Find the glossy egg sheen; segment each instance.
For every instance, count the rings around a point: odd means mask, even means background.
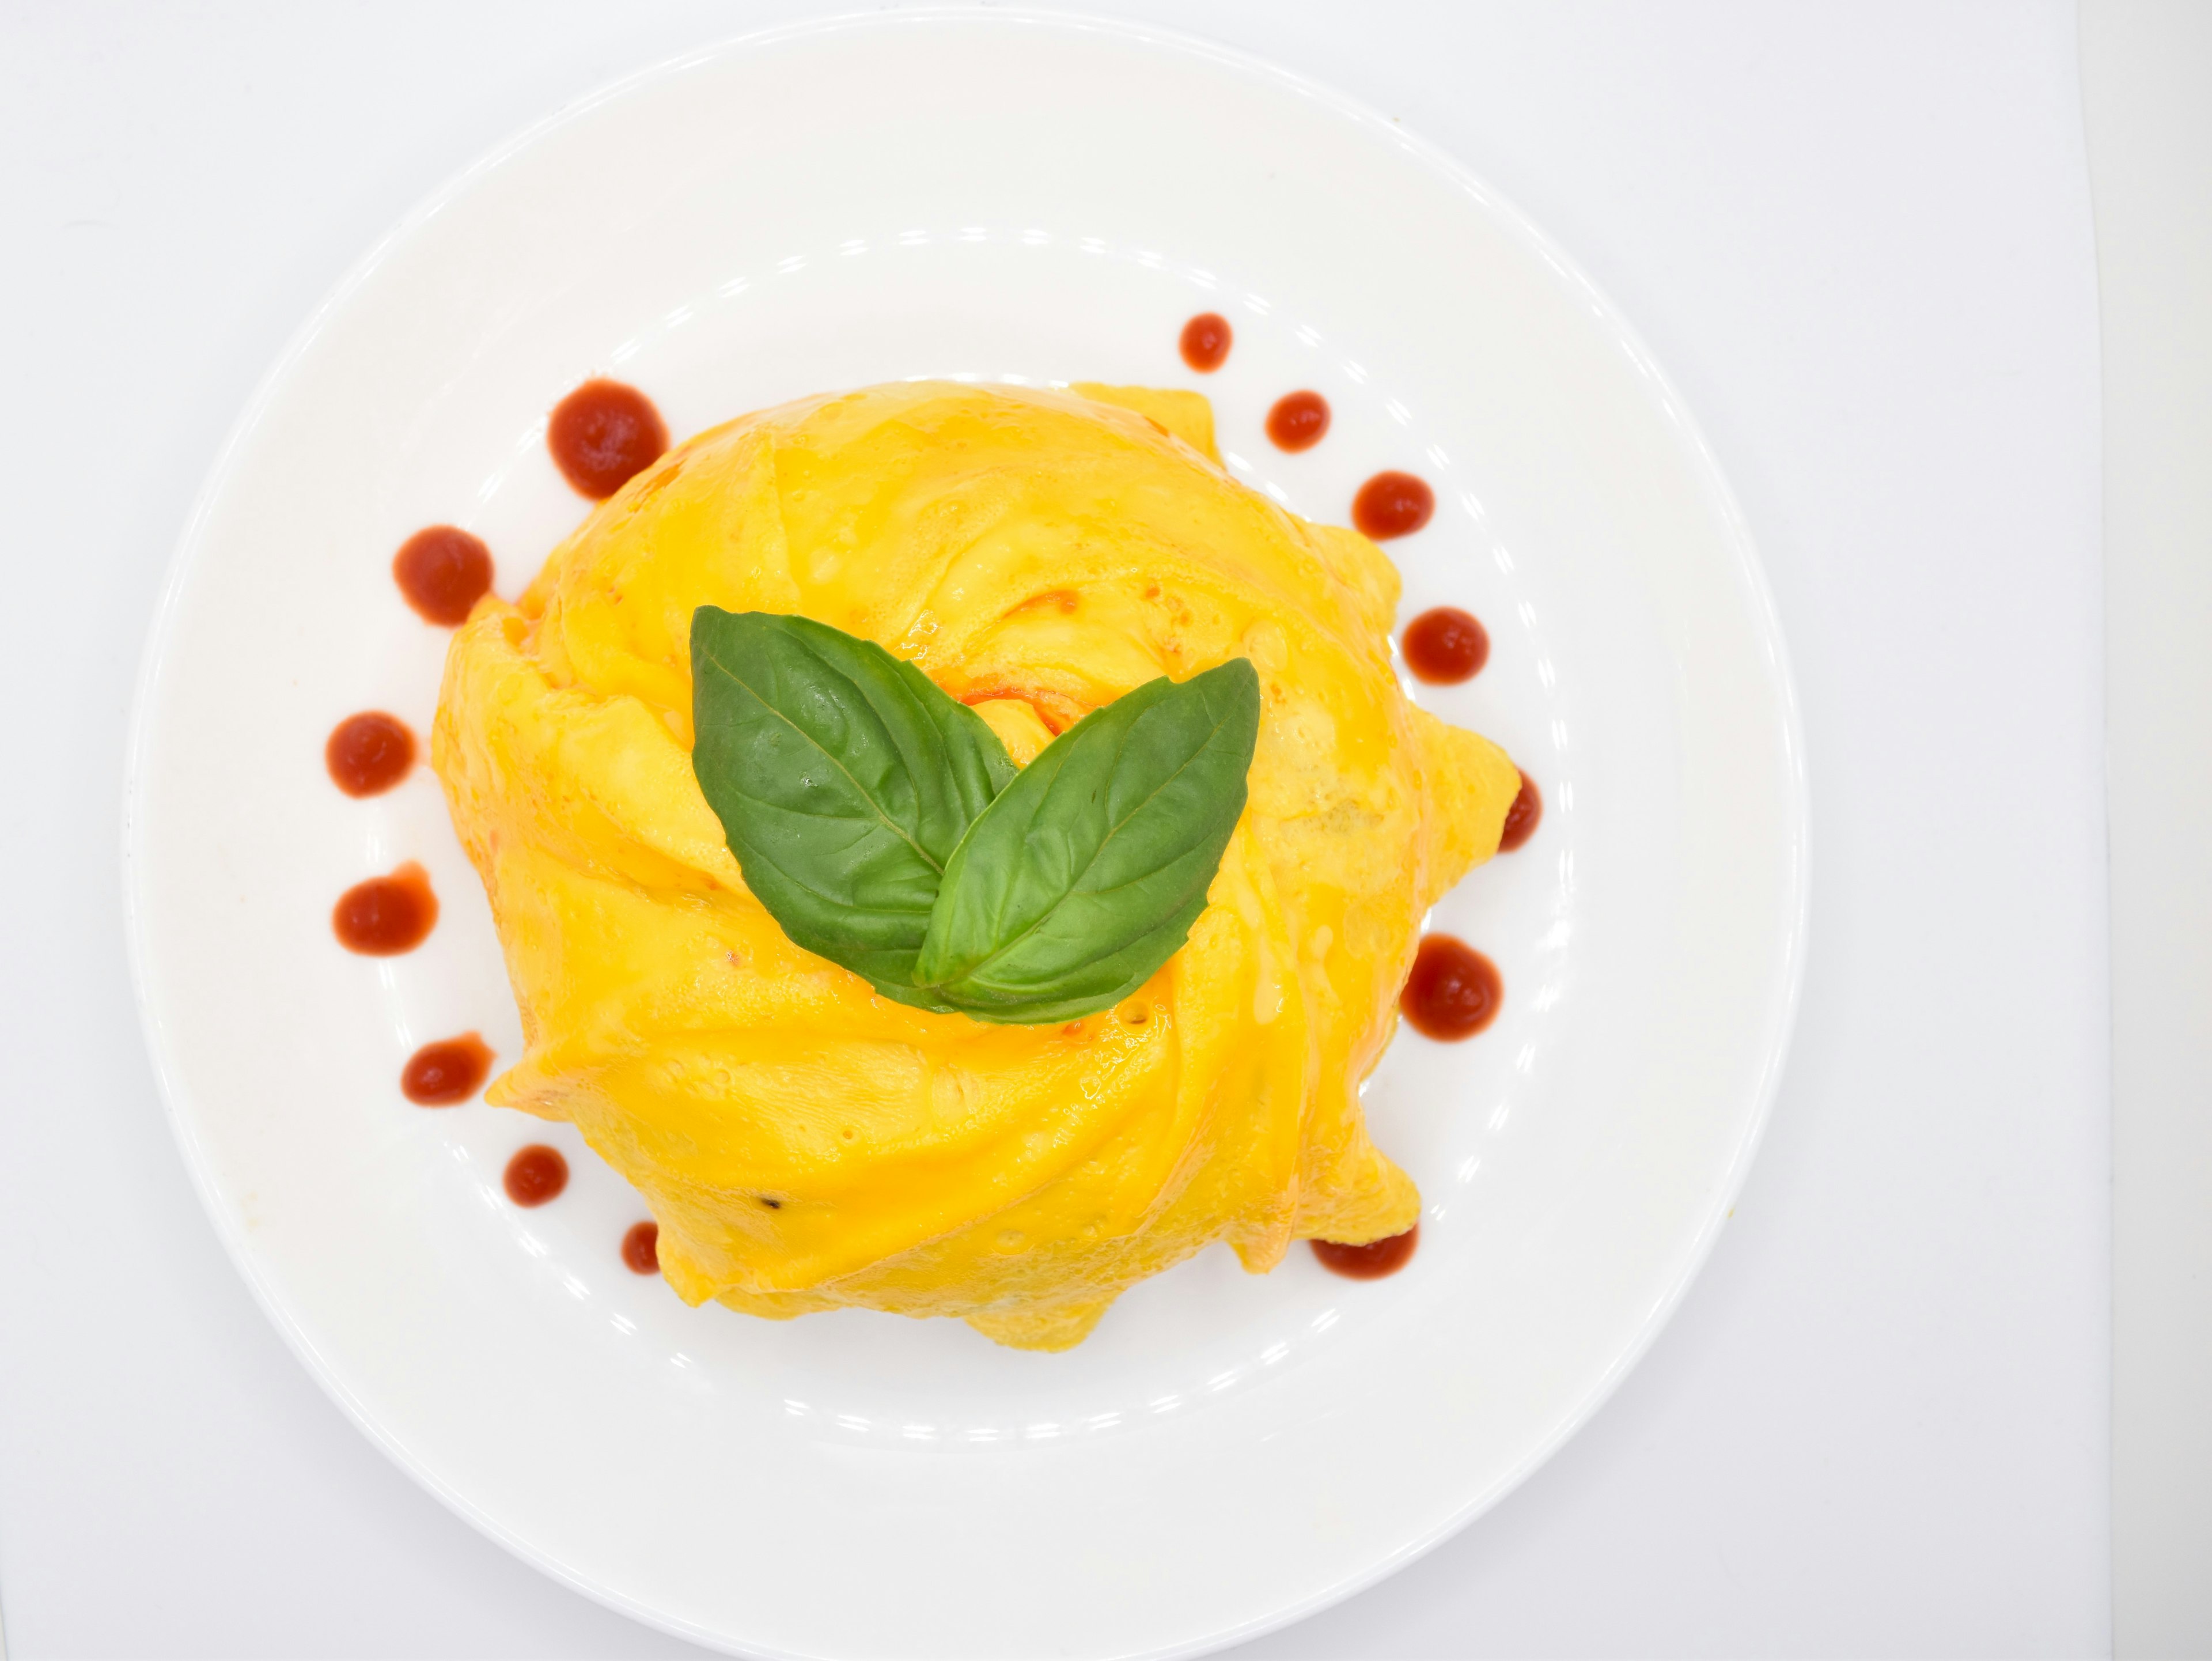
[[[527,1050],[487,1099],[574,1124],[650,1203],[660,1269],[680,1296],[776,1318],[847,1305],[963,1317],[1000,1342],[1050,1350],[1079,1342],[1124,1287],[1222,1238],[1257,1273],[1302,1237],[1358,1244],[1404,1232],[1419,1209],[1413,1183],[1369,1141],[1356,1092],[1394,1031],[1397,996],[1425,909],[1495,846],[1519,776],[1497,747],[1411,707],[1392,672],[1396,571],[1367,538],[1294,518],[1222,471],[1206,400],[1193,393],[1089,386],[1058,392],[920,382],[806,400],[737,420],[679,445],[590,514],[514,607],[487,599],[453,642],[433,738],[433,762],[492,904],[522,1011]],[[802,613],[878,642],[980,709],[1024,765],[1066,724],[1160,674],[1182,678],[1240,654],[1258,668],[1265,703],[1248,805],[1187,946],[1118,1009],[1049,1027],[994,1026],[886,1001],[859,977],[793,945],[751,897],[690,770],[690,619],[703,605]]]

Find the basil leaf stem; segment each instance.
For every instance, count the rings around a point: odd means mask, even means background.
[[[1249,662],[1235,659],[1182,684],[1155,679],[1089,715],[1052,743],[976,819],[949,862],[915,970],[919,983],[976,1019],[1029,1023],[1063,1020],[1113,1005],[1143,984],[1187,940],[1244,805],[1261,708],[1259,680]]]
[[[753,892],[795,943],[862,975],[886,995],[933,1009],[949,1007],[917,989],[912,972],[947,861],[971,822],[1016,774],[1001,743],[979,715],[946,696],[917,669],[874,644],[805,618],[699,607],[691,627],[696,775]]]
[[[1110,1007],[1145,983],[1187,940],[1245,804],[1262,699],[1251,664],[1235,659],[1181,684],[1157,678],[1082,719],[1018,772],[983,719],[878,646],[805,618],[700,607],[692,621],[696,776],[753,893],[796,944],[863,975],[884,995],[922,1008],[1000,1023],[1060,1023]]]

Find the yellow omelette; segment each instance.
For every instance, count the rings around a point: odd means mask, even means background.
[[[1414,1184],[1370,1141],[1356,1092],[1395,1031],[1397,997],[1426,908],[1496,845],[1519,777],[1500,750],[1410,705],[1389,657],[1397,573],[1370,540],[1291,515],[1223,471],[1206,400],[1190,393],[1083,386],[1064,392],[915,382],[811,399],[748,416],[690,439],[628,484],[556,550],[518,606],[484,599],[452,643],[431,746],[457,829],[487,888],[522,1018],[526,1050],[488,1099],[573,1124],[642,1195],[659,1224],[661,1270],[681,1297],[775,1318],[846,1305],[963,1319],[1000,1343],[1054,1350],[1079,1342],[1122,1289],[1221,1239],[1262,1273],[1301,1237],[1358,1244],[1403,1232],[1419,1210]],[[1185,947],[1118,1007],[1066,1025],[1012,1027],[907,1007],[790,941],[748,890],[691,770],[690,627],[701,605],[805,615],[878,643],[980,711],[1023,765],[1075,719],[1164,674],[1179,681],[1239,655],[1258,670],[1264,702],[1247,805]]]

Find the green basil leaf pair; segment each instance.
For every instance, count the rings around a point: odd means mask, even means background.
[[[1186,941],[1244,804],[1260,712],[1259,681],[1249,661],[1235,660],[1179,684],[1158,678],[1084,718],[1018,771],[983,720],[880,647],[805,618],[700,607],[692,619],[696,774],[751,891],[796,944],[863,975],[884,995],[925,1009],[1021,1025],[1065,1021],[1110,1007],[1142,985]]]

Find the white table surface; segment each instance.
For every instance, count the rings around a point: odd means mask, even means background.
[[[1489,176],[1573,252],[1640,329],[1700,417],[1743,502],[1777,593],[1805,706],[1814,806],[1814,929],[1802,1018],[1772,1125],[1731,1229],[1670,1329],[1602,1414],[1519,1494],[1395,1580],[1239,1652],[1253,1656],[2094,1654],[2108,1646],[2108,1115],[2095,271],[2070,8],[2046,2],[1790,8],[1683,0],[1667,7],[1093,0],[1255,49],[1396,113]],[[118,806],[125,722],[140,644],[172,545],[224,433],[285,339],[345,266],[416,198],[515,127],[617,74],[711,38],[850,5],[391,0],[374,5],[13,3],[0,14],[0,311],[9,325],[0,461],[13,526],[1,543],[0,684],[13,724],[0,849],[0,1605],[15,1656],[653,1655],[686,1649],[547,1582],[444,1512],[356,1433],[285,1352],[220,1251],[169,1139],[131,1005],[119,920]]]

